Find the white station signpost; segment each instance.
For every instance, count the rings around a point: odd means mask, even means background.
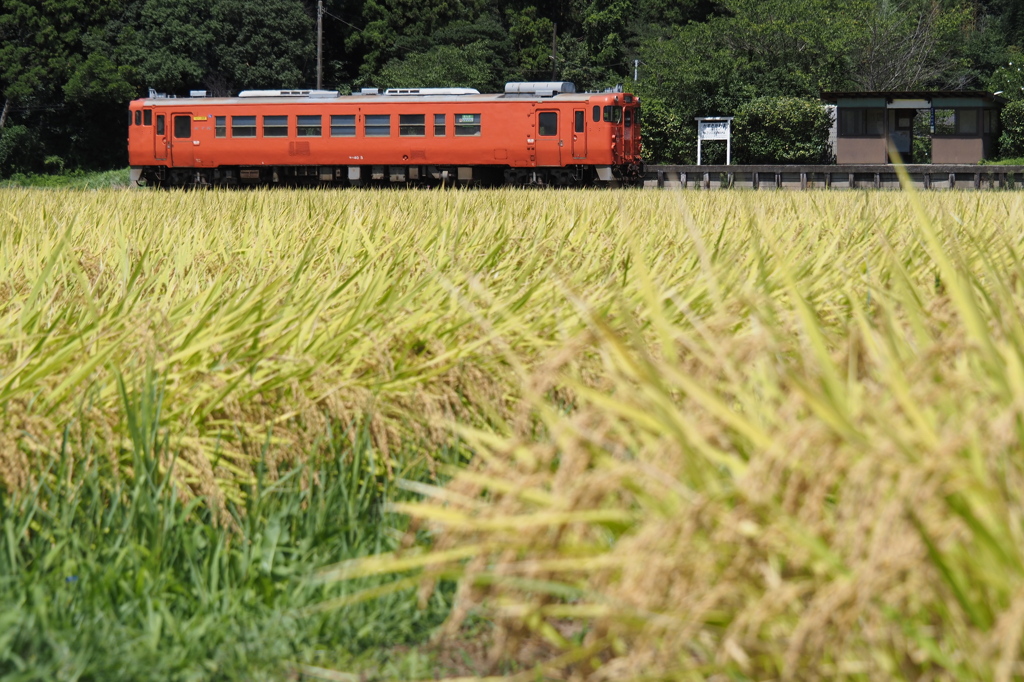
[[[725,140],[727,144],[726,166],[731,164],[731,122],[734,117],[695,117],[698,123],[697,158],[697,165],[701,165],[702,161],[702,141],[709,140]]]

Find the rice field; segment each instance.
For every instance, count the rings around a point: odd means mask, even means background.
[[[535,679],[1015,679],[1024,675],[1021,642],[1024,631],[1024,457],[1024,195],[1009,193],[541,192],[537,191],[193,192],[2,190],[0,198],[0,496],[27,520],[6,533],[8,582],[56,566],[78,531],[50,532],[56,501],[87,493],[95,511],[69,525],[87,525],[147,486],[148,517],[178,519],[138,541],[143,547],[189,523],[220,534],[210,547],[267,538],[261,490],[287,490],[298,510],[316,502],[317,531],[291,512],[289,542],[308,548],[289,574],[269,581],[291,597],[265,601],[285,613],[322,614],[302,642],[283,640],[279,661],[301,666],[342,613],[386,613],[418,624],[402,640],[466,641],[466,628],[489,622],[486,651],[472,673]],[[0,670],[15,670],[17,653],[0,626]],[[158,652],[167,632],[136,616]],[[328,525],[339,542],[312,551]],[[243,670],[251,650],[240,644],[232,671]],[[385,631],[362,647],[388,647]]]

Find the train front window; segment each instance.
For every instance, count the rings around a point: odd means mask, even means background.
[[[322,134],[322,117],[319,115],[297,115],[297,135],[300,137],[320,137]]]
[[[355,115],[331,115],[331,137],[355,137]]]
[[[538,136],[553,136],[557,135],[557,112],[542,112],[538,114]]]
[[[272,116],[263,116],[263,137],[288,137],[288,115],[274,115]]]
[[[191,137],[191,125],[192,119],[191,115],[179,115],[174,117],[174,138],[186,139]]]
[[[425,136],[425,115],[421,114],[401,114],[399,122],[400,136],[417,136],[415,137]]]
[[[627,108],[624,112],[624,126],[628,128],[631,127],[632,123],[631,110]]]
[[[455,113],[455,136],[481,136],[481,114],[469,114]]]
[[[143,115],[143,125],[149,126],[152,125],[152,110],[144,110]]]
[[[390,136],[390,115],[384,114],[379,114],[375,115],[369,114],[364,117],[364,133],[366,137],[386,137]]]
[[[244,137],[256,137],[256,116],[231,116],[231,135],[233,138]]]
[[[603,112],[603,119],[605,122],[620,123],[622,119],[622,106],[605,106]]]

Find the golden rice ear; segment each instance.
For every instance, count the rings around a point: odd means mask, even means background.
[[[337,568],[331,577],[399,572],[395,581],[349,600],[460,578],[450,630],[474,612],[495,620],[507,646],[523,642],[529,673],[591,679],[660,678],[1007,678],[1020,670],[1022,438],[1024,434],[1024,272],[1019,226],[1024,200],[1017,193],[539,193],[517,191],[413,193],[73,193],[10,191],[2,211],[13,227],[0,232],[0,466],[5,486],[28,488],[47,475],[52,457],[89,458],[88,444],[102,438],[120,476],[158,439],[180,457],[156,464],[174,473],[183,495],[203,495],[217,510],[296,460],[365,455],[366,490],[441,452],[466,466],[434,467],[445,486],[415,488],[424,499],[392,508],[417,517],[434,544]]]
[[[840,194],[763,195],[678,193],[669,196],[683,205],[622,241],[629,261],[606,287],[565,278],[564,292],[586,327],[530,362],[521,354],[516,365],[545,373],[532,386],[567,385],[572,408],[554,409],[556,393],[524,392],[535,428],[464,431],[477,456],[475,467],[453,473],[449,494],[426,490],[423,502],[403,509],[433,526],[437,556],[465,547],[480,551],[466,564],[449,564],[461,577],[456,620],[477,608],[500,625],[504,657],[532,641],[554,647],[544,660],[528,662],[533,673],[579,679],[705,679],[711,676],[797,679],[1010,678],[1021,662],[1019,595],[1024,587],[1019,523],[1024,468],[1018,457],[1024,376],[1020,241],[1003,217],[1024,207],[1018,195],[990,194],[986,208],[966,195]]]

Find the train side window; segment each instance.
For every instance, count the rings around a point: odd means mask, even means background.
[[[461,114],[457,113],[455,116],[455,136],[481,136],[481,114]]]
[[[156,135],[163,135],[165,132],[165,119],[164,115],[156,115]]]
[[[256,116],[231,116],[231,137],[236,138],[241,137],[252,138],[256,137]]]
[[[601,118],[601,107],[598,105],[593,105],[593,115],[592,117],[594,122],[599,122]]]
[[[297,115],[297,136],[302,137],[322,137],[322,117],[319,115]]]
[[[421,114],[399,114],[399,128],[400,136],[425,136],[425,115]]]
[[[632,123],[631,110],[627,108],[624,112],[624,127],[631,127]]]
[[[354,137],[356,133],[355,130],[355,115],[331,115],[331,137]]]
[[[263,116],[263,137],[288,137],[288,115],[274,115],[272,116]]]
[[[143,110],[143,125],[147,126],[152,125],[152,110]]]
[[[364,118],[364,133],[366,137],[386,137],[390,136],[390,114],[367,114]]]
[[[575,133],[583,133],[585,130],[585,112],[581,110],[574,111],[575,127]]]
[[[446,114],[434,114],[434,137],[442,137],[446,136]]]
[[[191,115],[178,115],[174,117],[174,138],[186,139],[191,137],[191,125],[192,119]]]
[[[226,116],[215,116],[215,136],[218,138],[224,138],[227,136],[226,121]]]
[[[557,136],[557,112],[540,112],[538,115],[538,136]]]
[[[604,114],[603,118],[605,122],[620,123],[622,119],[622,106],[605,106],[603,114]]]

